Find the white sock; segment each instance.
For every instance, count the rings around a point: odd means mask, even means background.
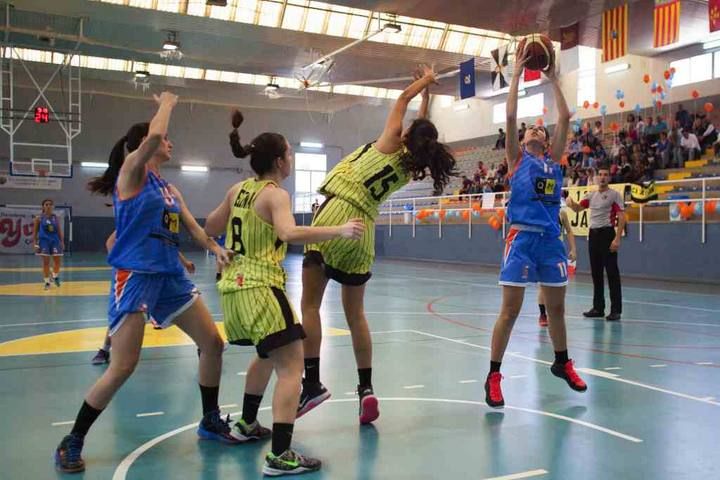
[[[44,282],[49,284],[50,282],[50,280],[47,276],[45,279],[44,277]]]

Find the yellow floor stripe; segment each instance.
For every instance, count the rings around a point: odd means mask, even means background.
[[[67,296],[71,297],[80,296],[107,296],[109,293],[110,285],[110,281],[88,281],[62,282],[60,287],[56,287],[53,283],[49,290],[45,290],[42,281],[30,283],[0,285],[0,296],[37,296],[44,297],[48,296],[63,297]]]
[[[75,272],[98,271],[106,271],[111,270],[111,267],[105,266],[96,266],[94,267],[62,267],[61,272]],[[0,272],[20,273],[27,272],[31,273],[38,272],[42,272],[42,267],[3,267],[5,268],[0,268]]]
[[[11,356],[51,354],[81,352],[94,352],[102,346],[106,332],[106,327],[94,327],[90,328],[77,329],[38,335],[18,339],[0,343],[0,357]],[[143,347],[148,348],[181,346],[193,344],[192,340],[178,328],[173,326],[163,330],[155,330],[149,323],[145,328]],[[350,334],[349,330],[329,327],[323,330],[324,336],[346,336]],[[220,335],[226,340],[223,322],[216,322]]]

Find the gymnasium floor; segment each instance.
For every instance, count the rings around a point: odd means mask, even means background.
[[[720,478],[717,450],[720,400],[720,288],[626,280],[623,322],[615,324],[583,319],[580,315],[591,303],[589,278],[580,276],[569,286],[567,302],[570,351],[590,387],[586,394],[575,393],[548,372],[553,352],[546,332],[537,328],[535,290],[530,289],[503,367],[506,408],[501,413],[484,405],[483,380],[488,369],[490,333],[500,302],[495,270],[440,264],[379,261],[369,286],[366,306],[375,342],[374,384],[381,399],[381,417],[374,426],[358,427],[354,361],[336,286],[330,288],[323,308],[328,337],[324,341],[322,375],[333,399],[297,422],[294,446],[325,461],[323,472],[306,478],[428,479],[432,478],[677,479]],[[0,257],[0,423],[3,440],[0,452],[0,479],[49,479],[57,476],[50,457],[58,441],[69,429],[86,389],[104,370],[89,363],[104,334],[108,272],[101,255],[75,255],[66,261],[74,270],[63,273],[64,286],[43,293],[35,257]],[[230,447],[197,440],[194,430],[201,408],[195,379],[196,351],[178,331],[148,331],[140,366],[90,432],[84,453],[88,468],[84,479],[202,479],[257,478],[269,443]],[[250,348],[231,347],[226,353],[220,400],[226,412],[239,412],[243,390],[243,373],[254,351]],[[214,314],[221,312],[214,288],[213,263],[196,254],[198,272],[193,276]],[[291,298],[299,306],[300,257],[288,258]],[[271,423],[268,394],[259,417],[268,427]]]

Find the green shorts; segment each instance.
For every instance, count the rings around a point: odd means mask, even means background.
[[[326,276],[342,284],[357,286],[365,284],[371,277],[371,269],[375,259],[375,222],[366,212],[354,205],[336,197],[329,197],[320,207],[315,214],[311,226],[339,226],[354,218],[359,218],[363,220],[366,229],[364,234],[360,240],[352,240],[339,238],[316,244],[308,244],[305,249],[304,267],[315,265],[323,266]]]
[[[257,287],[221,294],[221,302],[224,315],[224,324],[229,343],[237,345],[255,345],[259,356],[266,359],[270,351],[306,337],[305,333],[298,319],[283,290],[275,287]]]

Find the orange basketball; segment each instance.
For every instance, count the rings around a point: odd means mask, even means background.
[[[546,35],[538,34],[532,34],[525,38],[526,45],[526,49],[528,60],[525,66],[530,70],[539,70],[545,72],[550,70],[554,63],[554,49],[551,41]]]

